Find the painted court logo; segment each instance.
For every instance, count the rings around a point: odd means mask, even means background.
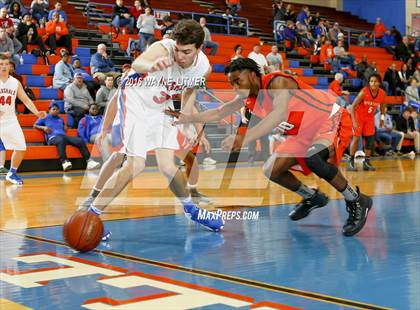
[[[224,220],[248,220],[255,221],[259,219],[259,211],[224,211],[220,210],[220,209],[214,212],[209,212],[205,210],[199,209],[198,217],[197,215],[198,220],[215,220],[220,217]]]

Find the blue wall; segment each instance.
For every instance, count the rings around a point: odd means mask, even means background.
[[[343,10],[350,12],[354,15],[358,16],[367,20],[370,22],[375,23],[377,17],[381,17],[382,20],[387,28],[391,28],[394,24],[400,32],[404,34],[406,31],[406,21],[405,23],[406,15],[406,0],[343,0]]]

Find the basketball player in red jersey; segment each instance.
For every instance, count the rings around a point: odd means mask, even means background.
[[[354,160],[355,153],[357,149],[360,137],[364,137],[365,141],[365,152],[366,156],[363,165],[363,169],[367,171],[375,171],[375,168],[371,165],[370,160],[371,152],[374,146],[375,138],[374,116],[379,104],[381,116],[380,121],[380,126],[383,127],[384,115],[384,107],[383,103],[386,95],[385,91],[380,88],[382,81],[381,77],[377,72],[369,76],[369,86],[363,88],[355,99],[350,109],[353,123],[354,135],[351,145],[350,150],[351,159],[346,170],[353,171],[357,171]]]
[[[271,112],[254,128],[249,129],[246,136],[231,136],[223,141],[224,148],[236,147],[245,144],[271,132],[273,128],[278,127],[282,128],[288,136],[285,141],[276,148],[273,154],[264,165],[264,173],[272,181],[300,195],[303,199],[288,216],[293,220],[299,220],[307,216],[312,210],[325,206],[328,202],[328,197],[316,189],[307,187],[292,174],[290,170],[298,166],[301,172],[306,175],[312,172],[329,183],[343,195],[349,216],[343,228],[343,235],[351,236],[359,232],[363,227],[372,204],[371,198],[352,188],[336,166],[340,162],[342,154],[349,143],[352,134],[351,119],[348,112],[335,104],[335,98],[327,93],[312,89],[310,86],[291,76],[278,72],[264,76],[260,76],[259,67],[255,62],[248,58],[233,60],[225,70],[230,82],[238,94],[236,98],[217,109],[209,110],[201,113],[188,115],[178,114],[178,123],[188,123],[214,121],[219,120],[239,109],[244,105],[258,101],[263,110],[271,105]]]

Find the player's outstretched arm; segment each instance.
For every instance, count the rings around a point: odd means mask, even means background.
[[[273,102],[273,110],[261,121],[254,127],[248,129],[243,142],[244,145],[248,144],[248,143],[268,134],[281,123],[286,120],[286,115],[288,107],[288,103],[290,99],[290,95],[288,91],[283,90],[272,93],[274,94]]]
[[[109,102],[105,111],[105,113],[102,124],[101,129],[102,132],[106,132],[108,129],[112,124],[115,118],[117,111],[117,101],[119,90],[115,92],[115,93]]]
[[[132,64],[132,68],[138,73],[153,72],[163,70],[171,66],[174,61],[169,57],[169,53],[165,47],[161,44],[154,44],[149,47],[146,51],[136,58]]]
[[[46,116],[46,112],[44,111],[38,111],[38,110],[35,105],[32,101],[27,95],[20,82],[18,82],[18,85],[17,96],[31,112],[40,118],[45,118]]]

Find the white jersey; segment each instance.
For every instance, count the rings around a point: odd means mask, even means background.
[[[177,128],[172,126],[173,118],[163,113],[166,109],[173,108],[173,98],[181,94],[184,89],[203,86],[205,79],[204,77],[210,68],[210,64],[206,55],[201,50],[194,62],[189,68],[183,69],[176,63],[164,70],[151,73],[137,73],[132,69],[122,81],[118,95],[118,104],[117,123],[119,122],[123,129],[123,144],[127,154],[144,157],[147,151],[159,148],[179,149],[177,138]],[[174,57],[175,41],[171,39],[166,39],[153,44],[162,44],[167,50],[171,59]]]
[[[4,119],[11,118],[16,118],[16,112],[15,103],[18,89],[19,81],[10,75],[5,82],[0,81],[0,118]]]

